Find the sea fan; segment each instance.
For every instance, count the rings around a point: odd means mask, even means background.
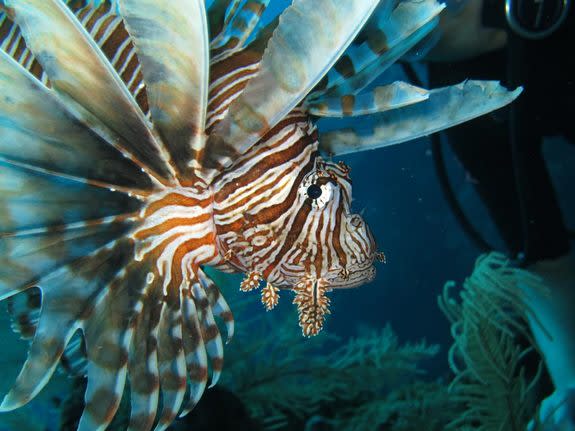
[[[439,306],[450,321],[454,343],[449,353],[449,365],[456,376],[450,386],[450,390],[455,400],[467,406],[448,426],[449,431],[469,428],[480,431],[525,431],[537,404],[535,389],[542,371],[541,361],[534,375],[528,375],[523,363],[527,355],[537,355],[526,321],[527,317],[531,312],[518,285],[522,282],[541,290],[546,289],[537,278],[526,271],[512,267],[508,259],[500,253],[493,252],[478,258],[473,274],[464,282],[459,301],[453,297],[454,283],[447,283],[444,288],[443,295],[439,297]],[[528,347],[520,343],[519,338],[529,340]]]

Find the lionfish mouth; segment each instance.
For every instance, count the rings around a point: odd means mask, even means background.
[[[334,277],[326,278],[327,287],[329,290],[336,289],[340,289],[355,288],[374,280],[376,274],[376,270],[372,260],[368,260],[362,265],[358,265],[358,268],[351,271],[347,271],[343,270]]]

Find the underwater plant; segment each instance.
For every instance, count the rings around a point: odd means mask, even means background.
[[[455,400],[462,403],[464,407],[448,426],[446,430],[509,431],[525,431],[534,414],[540,401],[536,392],[543,366],[528,328],[527,319],[531,312],[519,284],[528,284],[539,290],[546,290],[539,279],[528,272],[511,266],[508,258],[500,253],[492,252],[478,258],[472,275],[465,280],[458,299],[453,295],[454,283],[448,282],[438,300],[441,309],[451,322],[451,332],[455,342],[449,352],[449,366],[456,375],[450,385],[450,391]],[[528,355],[534,355],[538,365],[536,371],[529,374],[525,362]]]
[[[340,430],[374,430],[380,424],[397,423],[411,416],[423,419],[424,404],[428,407],[427,420],[430,424],[434,415],[439,422],[442,412],[448,413],[446,397],[446,385],[424,382],[424,363],[438,354],[439,346],[421,341],[414,343],[401,343],[389,324],[380,330],[365,328],[356,336],[345,342],[327,331],[312,339],[303,339],[292,325],[290,312],[280,315],[244,319],[227,351],[230,364],[220,382],[243,401],[253,417],[259,420],[267,430],[298,429],[313,429],[312,424],[321,423],[329,429]],[[241,316],[244,306],[236,306]],[[433,402],[442,407],[436,409],[432,407]],[[449,421],[443,416],[443,425]],[[267,336],[272,330],[275,336]]]
[[[117,1],[55,0],[0,0],[0,301],[38,286],[42,299],[30,306],[39,317],[29,329],[33,336],[28,356],[14,385],[0,404],[0,411],[12,411],[33,399],[50,379],[72,340],[80,333],[85,347],[87,386],[79,430],[103,430],[113,420],[128,380],[130,384],[130,430],[165,429],[177,416],[193,409],[211,378],[212,385],[218,381],[223,365],[223,340],[215,318],[224,320],[228,338],[234,334],[233,316],[221,292],[203,270],[208,266],[245,273],[244,290],[258,287],[263,280],[262,300],[268,309],[277,304],[280,288],[294,291],[300,325],[305,336],[318,334],[329,311],[329,290],[358,286],[374,279],[374,261],[381,257],[363,217],[351,211],[352,191],[348,167],[321,158],[405,142],[475,117],[511,102],[521,90],[507,91],[494,82],[473,81],[429,91],[397,82],[370,90],[368,85],[434,28],[443,6],[434,0],[296,0],[264,29],[257,25],[269,1],[215,0],[207,8],[204,0],[121,0]],[[319,118],[364,115],[374,120],[372,130],[323,132],[316,127]]]

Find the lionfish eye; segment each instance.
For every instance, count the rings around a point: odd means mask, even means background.
[[[316,184],[311,184],[307,189],[307,196],[313,200],[317,199],[321,196],[322,192],[322,191],[321,187]]]

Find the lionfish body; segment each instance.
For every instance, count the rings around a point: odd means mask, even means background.
[[[369,89],[372,79],[418,43],[435,27],[442,6],[433,1],[297,0],[276,20],[260,30],[258,22],[268,0],[215,0],[208,9],[202,0],[128,0],[97,2],[50,0],[3,0],[0,18],[0,264],[0,299],[8,299],[16,330],[31,341],[30,353],[11,391],[4,398],[0,410],[9,411],[26,403],[42,389],[61,360],[84,354],[88,383],[79,430],[104,430],[115,415],[127,380],[130,384],[130,430],[165,429],[179,413],[188,412],[199,399],[210,377],[215,385],[223,364],[223,341],[215,318],[224,320],[228,339],[233,333],[233,317],[225,299],[204,271],[206,266],[247,273],[241,290],[255,289],[263,280],[262,301],[269,310],[277,303],[280,289],[293,289],[304,335],[317,334],[329,309],[328,290],[360,285],[374,278],[375,242],[363,219],[351,211],[351,184],[348,167],[323,160],[319,153],[334,155],[394,144],[418,137],[482,114],[510,102],[515,96],[492,83],[472,82],[429,92],[400,82]],[[351,129],[321,133],[315,123],[319,117],[372,116],[374,129],[360,135]]]

